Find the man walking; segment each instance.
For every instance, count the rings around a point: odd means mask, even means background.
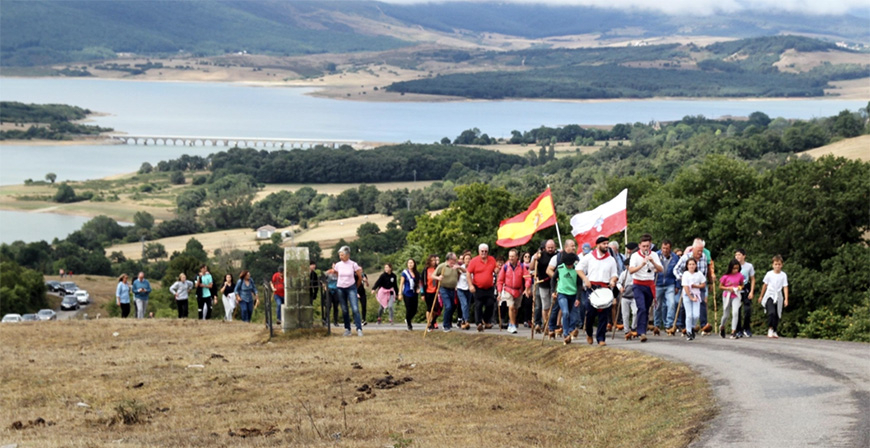
[[[460,271],[456,264],[457,260],[457,255],[453,252],[449,252],[446,256],[446,261],[436,267],[433,277],[433,279],[439,282],[439,293],[442,303],[444,316],[442,330],[445,332],[450,332],[452,328],[452,318],[456,296],[456,288],[459,279]]]
[[[563,243],[564,250],[556,254],[556,256],[551,258],[547,269],[547,273],[552,279],[555,275],[557,266],[563,264],[562,257],[565,254],[572,254],[576,255],[577,248],[575,239],[566,239]],[[572,308],[573,312],[570,316],[570,327],[576,330],[573,334],[576,336],[582,323],[580,320],[587,305],[585,294],[580,296],[581,306]],[[559,302],[554,302],[551,312],[560,312]],[[556,291],[551,288],[551,297],[555,297],[554,295]],[[565,311],[561,310],[564,314]]]
[[[550,277],[547,272],[550,261],[556,254],[556,243],[551,239],[545,242],[541,249],[533,256],[530,269],[535,273],[535,286],[536,290],[534,324],[536,333],[542,331],[544,322],[548,322],[552,301],[550,294]]]
[[[737,334],[746,337],[752,337],[751,327],[752,305],[756,280],[754,266],[750,263],[746,261],[746,253],[744,249],[738,248],[735,253],[735,259],[737,259],[741,267],[741,274],[743,274],[745,281],[741,294],[743,312],[737,330]]]
[[[642,343],[647,341],[646,333],[648,322],[648,312],[649,306],[655,298],[655,274],[664,271],[658,254],[651,251],[651,235],[645,234],[640,238],[639,251],[632,254],[629,263],[629,272],[632,276],[633,290],[638,309],[637,314],[637,332]]]
[[[499,270],[497,280],[497,291],[499,291],[498,302],[505,301],[509,308],[509,319],[508,332],[513,334],[517,333],[517,315],[522,296],[528,296],[531,290],[531,277],[523,264],[519,262],[519,255],[516,249],[509,250],[509,257],[508,262]]]
[[[285,296],[283,266],[279,265],[272,277],[270,286],[272,287],[273,295],[276,305],[276,322],[279,327],[282,323],[282,309],[281,309]]]
[[[657,253],[661,261],[664,270],[656,275],[656,300],[654,308],[654,326],[656,335],[663,328],[667,329],[672,327],[675,319],[677,303],[676,286],[676,279],[673,270],[679,259],[672,253],[672,242],[667,239],[663,239],[661,243],[661,248]]]
[[[469,280],[469,290],[472,294],[474,299],[475,317],[477,324],[477,331],[482,332],[484,328],[489,329],[493,327],[491,322],[494,305],[494,273],[496,269],[496,261],[493,257],[489,256],[488,249],[488,245],[484,243],[479,245],[478,256],[473,258],[469,263],[467,269],[467,273]]]
[[[596,241],[596,248],[582,258],[577,268],[577,272],[587,292],[587,296],[597,289],[607,288],[612,298],[612,290],[616,285],[618,277],[617,262],[608,249],[608,238],[600,235]],[[600,346],[604,346],[607,332],[607,325],[611,314],[612,302],[610,306],[600,309],[594,307],[587,303],[585,311],[585,328],[588,343],[593,344],[593,323],[597,317],[597,329],[595,338]],[[578,298],[576,305],[580,305]]]
[[[133,281],[132,286],[136,308],[136,319],[144,319],[146,313],[147,303],[152,289],[149,281],[145,279],[145,275],[144,272],[139,272],[137,279]]]

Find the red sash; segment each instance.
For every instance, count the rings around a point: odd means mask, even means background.
[[[644,286],[650,288],[653,299],[655,299],[656,292],[655,281],[653,280],[633,280],[633,285]]]

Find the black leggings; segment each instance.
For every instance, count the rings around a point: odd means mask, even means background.
[[[418,296],[415,292],[415,294],[409,297],[403,295],[403,299],[405,303],[406,313],[406,320],[408,328],[411,329],[412,327],[413,320],[416,315],[418,311]]]
[[[362,321],[366,321],[367,301],[367,295],[364,288],[358,288],[359,309]]]
[[[122,303],[120,304],[121,312],[121,316],[122,318],[126,318],[129,316],[131,308],[131,304],[129,303]]]
[[[178,316],[179,319],[184,318],[188,318],[188,300],[177,300],[176,302],[177,306]]]
[[[203,319],[207,320],[211,318],[212,306],[212,298],[197,297],[198,305],[198,314],[197,319]]]
[[[435,305],[433,310],[433,304],[435,304],[437,299],[437,292],[429,293],[424,293],[424,297],[426,305],[426,312],[434,311],[433,315],[431,318],[430,328],[434,327],[441,310],[439,306]]]
[[[773,300],[768,300],[765,305],[765,309],[767,313],[768,321],[768,326],[776,332],[780,319],[778,313],[778,308],[777,303]]]
[[[491,324],[493,313],[495,306],[494,288],[483,289],[477,288],[473,294],[474,299],[475,317],[476,323]]]

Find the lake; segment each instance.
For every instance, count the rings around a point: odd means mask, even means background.
[[[333,139],[384,142],[433,142],[445,137],[454,138],[466,129],[476,127],[493,137],[509,137],[512,130],[526,131],[542,125],[553,126],[572,124],[608,124],[675,120],[687,115],[702,115],[713,118],[729,115],[746,116],[757,110],[774,117],[806,119],[833,115],[844,109],[856,110],[867,105],[865,100],[839,100],[831,98],[800,100],[639,100],[578,102],[506,100],[502,101],[408,102],[385,103],[336,100],[310,96],[311,88],[267,87],[218,83],[146,82],[91,79],[45,78],[0,78],[0,100],[30,103],[59,103],[79,106],[107,115],[92,117],[93,124],[114,128],[118,132],[155,135],[251,137]],[[143,162],[155,163],[185,154],[206,155],[225,148],[115,145],[73,146],[35,146],[9,145],[0,147],[0,185],[18,184],[29,178],[40,180],[49,172],[57,173],[59,180],[80,180],[136,171]],[[0,242],[24,237],[6,236],[12,227],[3,226]],[[61,222],[45,222],[40,228],[54,227]]]

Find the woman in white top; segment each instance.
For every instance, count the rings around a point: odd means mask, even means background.
[[[690,258],[687,262],[686,266],[687,270],[682,275],[681,282],[683,289],[683,304],[686,314],[686,331],[687,341],[694,340],[694,322],[700,319],[701,293],[701,289],[706,286],[706,280],[704,275],[698,271],[696,259]]]
[[[178,280],[168,289],[175,297],[177,308],[178,318],[188,318],[188,301],[189,293],[194,287],[193,282],[189,281],[184,273],[181,273]]]
[[[469,284],[465,267],[469,264],[472,257],[470,252],[465,252],[460,259],[461,264],[458,265],[459,274],[459,278],[456,289],[457,291],[457,296],[460,304],[461,312],[459,327],[464,330],[468,330],[470,328],[469,319],[469,309],[472,297],[472,296],[469,290]]]
[[[759,302],[765,309],[768,317],[768,323],[769,327],[768,334],[768,338],[778,338],[777,329],[782,313],[783,307],[788,307],[788,298],[789,292],[787,274],[782,272],[783,260],[781,256],[777,255],[773,257],[773,270],[767,272],[764,278],[761,292]]]

